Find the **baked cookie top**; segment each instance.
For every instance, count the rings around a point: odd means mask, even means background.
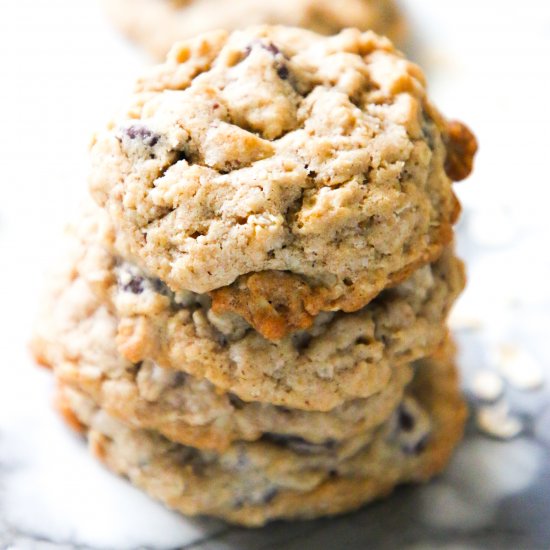
[[[404,59],[385,38],[349,29],[331,38],[298,29],[266,26],[233,33],[213,32],[175,45],[166,62],[139,80],[131,105],[92,141],[91,192],[129,242],[132,251],[148,270],[175,291],[211,292],[226,286],[222,293],[213,293],[216,311],[236,311],[270,340],[281,338],[287,333],[311,326],[321,311],[358,311],[386,287],[397,284],[418,267],[436,259],[450,240],[459,207],[451,188],[451,177],[467,175],[475,148],[475,138],[461,125],[450,127],[427,99],[423,74],[417,66]]]
[[[401,41],[405,33],[405,24],[394,0],[306,0],[103,0],[104,7],[111,18],[126,35],[143,46],[155,57],[163,58],[174,42],[205,32],[221,28],[231,30],[258,24],[281,24],[305,28],[324,34],[334,34],[346,27],[356,27],[362,30],[372,30],[395,41]]]
[[[62,385],[58,404],[66,419],[76,428],[86,432],[92,451],[114,471],[128,477],[132,482],[169,506],[186,514],[208,514],[246,525],[260,525],[274,518],[314,517],[341,513],[388,493],[399,483],[425,480],[441,471],[462,434],[466,412],[460,393],[456,369],[447,351],[442,349],[440,354],[429,360],[419,369],[402,402],[378,430],[355,438],[357,445],[346,449],[298,448],[291,439],[273,438],[253,443],[237,443],[221,454],[198,450],[171,442],[155,432],[138,429],[115,420],[83,394]]]

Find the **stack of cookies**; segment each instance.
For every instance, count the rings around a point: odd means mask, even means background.
[[[213,32],[174,45],[166,62],[140,78],[129,104],[92,142],[91,192],[95,202],[70,230],[71,252],[49,296],[33,347],[39,360],[53,368],[58,384],[58,405],[71,425],[86,434],[92,451],[110,468],[171,507],[189,515],[208,514],[246,525],[260,525],[274,518],[312,517],[344,512],[391,491],[399,483],[427,480],[443,468],[462,433],[465,416],[445,318],[464,285],[463,266],[453,253],[452,236],[459,209],[451,183],[468,175],[477,145],[463,124],[447,122],[427,99],[423,73],[377,34],[348,30],[329,38],[300,29],[264,26],[231,33]]]

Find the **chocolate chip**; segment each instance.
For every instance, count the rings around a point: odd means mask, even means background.
[[[283,80],[287,80],[289,77],[289,69],[287,65],[281,61],[276,62],[276,71],[278,76]],[[286,59],[288,59],[280,49],[272,43],[266,44],[268,45],[262,43],[262,47],[271,53],[275,57],[279,57]]]
[[[262,498],[262,503],[265,504],[272,502],[277,495],[279,491],[275,488],[271,488],[265,493],[264,494]]]
[[[398,410],[398,420],[400,429],[405,432],[409,432],[413,430],[415,426],[415,422],[414,417],[410,414],[411,413],[402,407]]]
[[[404,453],[411,455],[417,455],[421,453],[426,449],[430,435],[429,422],[422,419],[424,414],[421,410],[415,411],[415,406],[411,403],[404,401],[396,411],[396,432],[395,434],[396,440]]]
[[[122,287],[124,291],[130,292],[137,295],[141,294],[144,290],[144,278],[140,276],[133,276],[131,280]]]
[[[265,50],[269,52],[274,56],[280,55],[284,55],[279,48],[272,43],[267,44],[263,42],[258,41],[254,41],[254,42],[248,45],[243,52],[242,60],[246,59],[251,53],[253,48],[259,46]]]
[[[237,396],[231,393],[228,393],[228,398],[230,403],[235,409],[240,410],[244,408],[245,404],[246,403]]]
[[[274,433],[265,433],[262,437],[263,440],[279,446],[287,448],[299,454],[315,454],[335,450],[337,443],[334,439],[329,439],[319,444],[310,442],[298,436],[278,434]]]
[[[227,346],[228,342],[228,338],[224,335],[222,333],[216,332],[215,337],[216,340],[219,345],[219,346],[223,347]]]
[[[287,80],[289,76],[289,70],[287,66],[283,64],[279,65],[278,64],[276,71],[277,71],[277,75],[283,80]]]
[[[174,375],[173,380],[173,387],[177,387],[185,385],[185,384],[187,377],[186,373],[179,371]]]
[[[310,333],[304,332],[299,332],[292,335],[292,342],[294,346],[297,351],[301,352],[308,348],[309,345],[313,338]]]
[[[262,42],[262,47],[271,53],[275,56],[279,54],[281,54],[281,50],[276,46],[272,43],[271,42],[268,44],[263,44]]]
[[[427,447],[429,439],[429,438],[428,434],[421,439],[413,447],[411,450],[413,454],[421,454]]]
[[[144,144],[150,147],[155,146],[158,142],[161,137],[144,126],[132,125],[125,130],[126,134],[131,140],[138,139],[142,140]]]
[[[271,54],[279,60],[276,61],[275,68],[278,76],[283,80],[287,80],[289,77],[289,69],[283,60],[288,58],[277,46],[272,43],[265,43],[257,41],[247,46],[243,52],[241,61],[247,58],[250,54],[253,48],[259,46]]]

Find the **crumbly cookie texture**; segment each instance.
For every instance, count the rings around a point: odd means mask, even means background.
[[[211,0],[102,0],[106,11],[112,19],[127,36],[144,47],[157,59],[163,59],[174,42],[192,37],[197,34],[221,28],[231,30],[259,24],[281,24],[309,29],[324,34],[334,34],[347,27],[356,27],[362,30],[372,30],[398,42],[403,40],[406,26],[394,0],[306,0]]]
[[[140,80],[129,107],[92,140],[91,188],[96,201],[105,208],[140,262],[174,291],[213,292],[214,312],[237,312],[266,337],[275,340],[311,326],[322,311],[358,311],[388,286],[396,285],[417,268],[436,259],[452,238],[452,226],[460,211],[448,177],[467,176],[475,149],[475,139],[463,125],[450,127],[427,99],[423,73],[394,49],[389,40],[351,29],[329,38],[300,29],[263,26],[236,33],[214,32],[175,45],[165,64],[155,68]]]
[[[188,515],[204,514],[221,517],[229,521],[255,527],[277,518],[309,518],[342,513],[389,493],[400,483],[425,481],[440,471],[445,465],[462,434],[466,413],[459,391],[456,371],[448,357],[435,357],[418,370],[405,398],[390,419],[369,438],[366,444],[345,455],[325,450],[300,449],[284,438],[258,442],[236,444],[223,454],[201,451],[171,442],[154,432],[131,428],[111,418],[84,395],[62,385],[58,402],[61,410],[71,425],[86,432],[91,449],[110,469],[129,478],[133,483],[170,507]]]
[[[256,402],[246,403],[235,395],[220,392],[211,383],[172,369],[164,369],[147,359],[135,364],[123,358],[116,348],[117,319],[84,278],[73,280],[68,276],[66,280],[58,281],[58,289],[52,293],[34,342],[34,350],[44,364],[49,365],[63,384],[83,391],[108,413],[136,427],[156,430],[172,441],[202,449],[224,451],[236,440],[252,441],[271,436],[286,438],[303,449],[334,448],[344,440],[357,436],[384,422],[401,401],[404,389],[413,374],[409,364],[393,368],[387,385],[378,393],[368,399],[352,400],[327,413],[301,411]]]
[[[124,243],[101,212],[79,222],[73,231],[74,251],[70,256],[63,285],[92,289],[113,312],[117,320],[116,341],[120,354],[134,365],[149,359],[162,367],[185,372],[200,379],[206,379],[222,391],[232,393],[245,401],[256,401],[305,410],[328,411],[350,400],[369,397],[386,388],[394,369],[434,352],[447,334],[445,320],[452,304],[464,285],[463,265],[448,249],[436,263],[421,268],[399,286],[385,291],[367,307],[355,313],[326,313],[318,316],[313,327],[276,342],[267,341],[236,314],[217,314],[212,310],[208,296],[189,293],[173,293],[158,280],[117,256],[116,250],[124,249]]]

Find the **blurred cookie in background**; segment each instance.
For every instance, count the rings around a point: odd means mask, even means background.
[[[404,21],[394,0],[342,0],[338,2],[331,0],[126,0],[101,0],[109,16],[128,37],[142,46],[157,59],[162,59],[174,42],[210,30],[222,28],[232,30],[256,24],[280,24],[302,27],[324,34],[334,34],[347,27],[356,27],[362,30],[373,30],[379,34],[385,35],[398,44],[403,41],[405,34]]]

